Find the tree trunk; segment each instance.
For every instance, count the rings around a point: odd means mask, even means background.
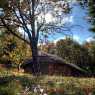
[[[21,68],[20,69],[21,65],[22,64],[18,64],[18,72],[19,72]]]
[[[32,51],[32,71],[33,75],[39,75],[40,73],[40,65],[38,59],[38,51],[37,44],[34,39],[34,42],[33,42],[31,47]]]

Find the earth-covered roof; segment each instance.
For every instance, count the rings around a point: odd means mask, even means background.
[[[75,64],[71,63],[67,63],[64,59],[56,55],[51,54],[44,52],[40,51],[38,54],[38,61],[39,63],[43,63],[46,64],[44,63],[53,64],[57,64],[55,63],[59,64],[63,64],[73,68],[77,70],[82,72],[87,73],[87,71],[81,68]],[[26,59],[24,62],[23,66],[26,67],[24,66],[28,67],[27,66],[32,64],[32,59]]]

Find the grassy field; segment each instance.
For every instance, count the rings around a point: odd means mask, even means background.
[[[12,71],[8,71],[3,69],[2,72],[0,70],[0,95],[95,95],[95,78],[84,78],[70,77],[54,76],[43,76],[35,77],[29,74],[26,74]]]

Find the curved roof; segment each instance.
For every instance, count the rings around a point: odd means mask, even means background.
[[[40,51],[38,55],[38,59],[39,63],[44,63],[55,64],[56,63],[61,64],[68,65],[68,66],[78,70],[79,71],[86,73],[87,73],[87,71],[74,64],[70,63],[68,63],[62,58],[56,55],[51,54],[44,52]],[[32,59],[26,59],[24,62],[24,66],[28,65],[32,65],[29,63],[32,63]]]

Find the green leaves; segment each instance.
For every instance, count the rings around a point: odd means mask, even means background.
[[[69,63],[73,63],[79,65],[80,65],[83,67],[85,64],[86,63],[88,63],[86,61],[88,57],[87,54],[88,56],[88,51],[82,46],[78,44],[79,43],[72,41],[74,40],[68,39],[64,40],[61,40],[57,42],[57,54],[63,58],[63,59]],[[82,65],[80,64],[84,64]]]
[[[17,67],[19,64],[22,64],[24,59],[31,56],[31,54],[29,50],[30,50],[30,46],[29,48],[28,45],[23,42],[23,41],[18,39],[18,38],[15,37],[5,29],[6,30],[1,30],[0,41],[1,42],[0,45],[0,60],[4,58],[7,58],[10,62],[11,60],[11,62],[14,66],[14,62],[15,63]],[[19,32],[18,33],[17,31],[18,35],[20,35]],[[4,63],[5,65],[5,62]]]
[[[95,1],[94,0],[90,0],[89,3],[88,9],[90,17],[92,18],[91,21],[92,26],[91,27],[89,30],[93,32],[95,32]]]

